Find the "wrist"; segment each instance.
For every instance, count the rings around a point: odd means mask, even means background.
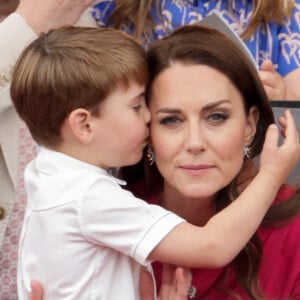
[[[44,20],[44,21],[38,16],[37,16],[33,13],[33,9],[27,8],[20,4],[16,10],[15,12],[19,14],[25,21],[32,30],[33,31],[38,35],[42,32],[46,30],[46,26],[44,26],[48,23]]]
[[[281,185],[284,183],[285,177],[284,178],[280,176],[279,175],[278,173],[274,174],[275,173],[266,170],[260,169],[259,170],[256,176],[257,180],[261,183],[261,186],[265,186],[269,188],[268,189],[272,190],[273,188],[274,192],[277,192]]]

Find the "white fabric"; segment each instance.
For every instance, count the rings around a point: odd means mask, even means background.
[[[33,40],[38,36],[34,32],[23,17],[17,13],[13,13],[0,22],[0,112],[0,199],[0,207],[5,210],[5,218],[0,221],[0,247],[1,247],[8,220],[11,214],[12,207],[16,201],[16,192],[18,181],[18,162],[19,142],[18,138],[19,126],[19,118],[13,106],[10,96],[10,83],[12,71],[15,62],[24,48]],[[88,26],[97,27],[96,23],[90,13],[90,9],[86,9],[76,26]]]
[[[39,279],[44,287],[44,300],[71,299],[101,299],[105,300],[114,299],[139,299],[138,285],[140,266],[136,261],[144,265],[150,264],[146,257],[155,247],[173,228],[184,220],[158,206],[147,204],[119,186],[120,182],[104,170],[77,160],[61,153],[42,148],[37,157],[27,168],[25,172],[25,182],[28,195],[28,201],[22,233],[19,253],[18,288],[20,299],[28,299],[28,292],[31,279]]]

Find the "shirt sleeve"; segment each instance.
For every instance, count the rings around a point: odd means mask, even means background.
[[[25,47],[37,36],[22,16],[16,13],[12,13],[0,23],[0,67],[0,114],[6,109],[12,105],[9,93],[9,89],[11,78],[13,65],[14,65],[17,59]]]
[[[143,265],[150,263],[147,258],[150,253],[169,232],[185,220],[157,205],[151,205],[144,201],[133,196],[133,194],[121,188],[115,183],[104,179],[96,182],[91,187],[85,194],[84,198],[81,202],[79,209],[80,213],[80,224],[82,232],[91,242],[104,246],[110,247],[128,256],[130,256]]]

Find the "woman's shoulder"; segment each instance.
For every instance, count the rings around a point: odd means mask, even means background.
[[[294,196],[297,191],[297,188],[295,186],[287,184],[283,184],[279,190],[276,197],[274,201],[274,205],[275,204],[286,201],[292,197],[293,196]]]
[[[297,248],[300,258],[300,238],[299,240],[300,232],[300,212],[292,218],[287,222],[283,224],[276,225],[270,228],[260,228],[258,232],[262,241],[264,248],[270,248],[274,247],[283,251],[287,253],[291,251],[294,252]],[[289,185],[283,185],[278,192],[276,197],[274,201],[274,205],[278,204],[282,204],[286,202],[294,196],[297,192],[297,188],[293,186]]]

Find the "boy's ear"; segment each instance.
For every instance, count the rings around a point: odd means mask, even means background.
[[[247,118],[247,125],[245,133],[245,141],[248,146],[252,141],[255,135],[257,129],[257,125],[259,118],[260,113],[259,112],[258,108],[256,106],[252,106],[250,109],[249,114]]]
[[[81,108],[79,108],[74,110],[69,114],[68,118],[68,122],[70,129],[75,137],[80,143],[85,144],[89,144],[92,138],[92,133],[90,121],[91,121],[91,114],[88,110]]]

